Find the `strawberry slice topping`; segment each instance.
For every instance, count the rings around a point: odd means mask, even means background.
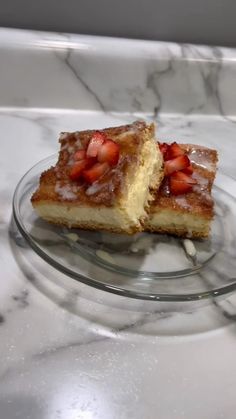
[[[85,160],[82,160],[77,162],[72,166],[69,177],[72,178],[70,179],[74,181],[79,179],[83,170],[85,169],[87,164]]]
[[[83,178],[87,183],[91,184],[97,180],[105,173],[109,170],[110,167],[108,163],[106,162],[102,163],[97,163],[87,170],[83,170],[82,174]]]
[[[79,160],[77,161],[84,160],[86,157],[86,150],[82,149],[77,151],[76,151],[74,155],[74,160]]]
[[[75,152],[73,156],[74,160],[74,163],[69,173],[69,176],[72,181],[78,181],[81,179],[90,184],[94,182],[98,179],[113,166],[115,166],[118,162],[120,154],[120,148],[119,144],[108,138],[105,133],[99,131],[95,131],[88,143],[87,149],[82,149]]]
[[[190,165],[190,161],[187,155],[182,155],[170,160],[165,161],[164,168],[164,174],[167,176],[171,175],[173,172],[185,169]]]
[[[108,139],[104,141],[104,142],[99,149],[98,152],[97,156],[98,162],[102,163],[106,162],[111,166],[113,166],[117,164],[119,159],[119,145],[115,142],[112,140]]]
[[[164,161],[170,160],[177,157],[185,154],[183,149],[175,142],[171,143],[173,144],[162,143],[158,143],[160,150],[161,151],[163,155]]]
[[[173,176],[171,176],[169,180],[169,182],[170,190],[173,195],[178,195],[187,193],[192,191],[192,185],[183,181],[178,180]]]
[[[71,180],[75,181],[80,179],[82,174],[85,169],[88,169],[94,165],[94,159],[92,158],[87,158],[87,159],[76,161],[72,167],[69,175]]]
[[[168,160],[171,159],[173,159],[177,157],[185,154],[183,149],[175,142],[174,141],[171,145],[170,143],[167,153]]]
[[[193,168],[191,164],[189,166],[182,170],[182,172],[188,175],[191,175],[193,172]]]
[[[186,193],[191,192],[193,187],[197,182],[191,175],[193,174],[193,167],[188,157],[186,152],[175,142],[170,144],[164,143],[158,143],[164,159],[164,173],[165,177],[163,182],[168,182],[170,191],[173,195],[185,194]]]
[[[98,131],[96,132],[95,132],[89,142],[86,154],[88,158],[89,157],[97,157],[98,151],[106,139],[106,138],[105,134],[101,133]]]
[[[163,155],[163,157],[165,157],[165,153],[168,151],[169,145],[166,143],[159,143],[158,141],[158,145],[160,150]]]

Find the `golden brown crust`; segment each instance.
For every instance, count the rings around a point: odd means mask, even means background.
[[[33,205],[43,200],[47,200],[53,202],[67,202],[78,206],[87,204],[94,207],[102,205],[109,207],[118,204],[120,197],[124,195],[129,183],[127,178],[135,176],[135,172],[140,164],[141,152],[144,143],[154,137],[154,124],[147,125],[144,121],[137,121],[132,124],[113,128],[107,128],[99,132],[105,132],[107,136],[120,145],[120,158],[117,166],[106,174],[96,182],[96,186],[95,193],[88,194],[88,185],[70,181],[69,175],[74,153],[79,149],[86,146],[92,136],[96,131],[92,130],[70,133],[62,133],[60,138],[61,148],[58,161],[55,167],[52,167],[41,175],[39,188],[33,195],[31,200]],[[70,187],[69,193],[62,193]]]

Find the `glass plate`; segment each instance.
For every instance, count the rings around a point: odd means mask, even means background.
[[[120,235],[101,232],[93,232],[54,226],[40,219],[32,208],[30,199],[38,184],[40,174],[56,162],[57,154],[38,163],[23,176],[16,189],[13,200],[13,212],[16,223],[21,233],[35,252],[51,265],[60,271],[79,281],[100,289],[135,298],[165,301],[188,301],[226,294],[236,289],[236,260],[235,256],[236,242],[236,199],[215,185],[213,191],[215,202],[215,215],[209,240],[193,240],[196,251],[196,257],[191,257],[186,253],[184,240],[163,235],[147,233],[140,233],[133,236]]]

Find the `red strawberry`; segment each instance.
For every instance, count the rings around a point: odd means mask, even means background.
[[[119,159],[119,145],[112,140],[109,140],[109,139],[105,141],[100,148],[99,148],[97,157],[99,162],[101,163],[106,162],[110,165],[113,166],[117,164]]]
[[[164,170],[165,175],[168,176],[172,174],[173,172],[177,171],[182,170],[188,167],[190,164],[189,158],[185,155],[181,155],[171,160],[165,161]]]
[[[94,159],[92,158],[87,158],[87,159],[76,161],[72,167],[70,173],[70,179],[74,181],[79,180],[80,176],[81,178],[82,172],[86,169],[88,169],[94,165]]]
[[[188,166],[188,167],[182,170],[183,173],[190,175],[193,173],[193,168],[191,164]]]
[[[87,157],[96,157],[99,149],[106,139],[106,138],[105,134],[97,131],[94,134],[90,140],[88,146],[87,151],[86,153]]]
[[[185,154],[183,149],[181,149],[181,147],[175,142],[174,142],[169,146],[168,153],[168,159],[173,159],[184,154]]]
[[[79,160],[77,161],[81,160],[84,160],[86,156],[86,151],[83,149],[76,151],[74,155],[74,160]]]
[[[87,170],[84,170],[82,174],[83,177],[86,182],[91,184],[97,180],[99,178],[108,170],[109,170],[109,166],[107,162],[103,162],[105,163],[97,163]]]
[[[158,145],[160,150],[163,155],[164,156],[167,151],[169,147],[170,146],[166,143],[159,143],[158,141]]]
[[[185,183],[187,182],[177,180],[175,177],[171,176],[169,180],[170,183],[169,184],[171,193],[174,195],[177,195],[184,194],[192,191],[192,185],[189,183]]]
[[[197,183],[195,179],[192,178],[192,177],[181,171],[176,172],[172,173],[171,178],[174,178],[176,180],[187,183],[193,185]]]
[[[70,173],[70,179],[74,181],[79,179],[83,170],[85,169],[87,164],[86,161],[87,160],[83,160],[76,162],[72,167]]]

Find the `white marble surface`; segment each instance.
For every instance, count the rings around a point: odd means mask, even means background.
[[[1,96],[0,123],[2,133],[0,160],[0,256],[1,264],[0,319],[0,419],[7,419],[124,419],[181,419],[206,419],[235,418],[236,403],[235,398],[236,372],[235,355],[236,333],[236,297],[233,295],[220,301],[211,301],[209,305],[189,304],[170,305],[132,300],[99,291],[73,281],[50,267],[28,248],[11,220],[12,212],[11,205],[14,189],[21,176],[37,161],[57,151],[57,135],[62,130],[75,130],[113,125],[133,120],[137,115],[125,113],[115,113],[111,105],[111,96],[104,109],[85,91],[75,91],[75,80],[65,66],[55,68],[53,88],[45,93],[48,88],[45,76],[51,67],[50,60],[57,66],[57,57],[52,58],[53,40],[57,51],[59,41],[69,42],[72,49],[88,52],[91,60],[98,63],[101,69],[104,56],[109,60],[115,42],[119,46],[117,54],[140,60],[145,68],[145,58],[161,49],[163,57],[171,51],[177,56],[179,46],[126,41],[115,41],[78,37],[19,32],[3,30],[0,34],[0,47],[16,65],[11,71],[4,60],[5,70],[0,73]],[[217,147],[220,153],[220,175],[216,181],[221,184],[227,180],[227,190],[236,197],[235,142],[236,127],[234,121],[235,111],[232,85],[222,93],[230,98],[230,112],[210,111],[208,105],[197,112],[174,105],[169,109],[170,98],[164,100],[168,103],[158,115],[159,138],[192,142]],[[35,54],[39,56],[38,85],[34,86],[35,68],[21,66],[21,59],[27,53],[31,63]],[[132,112],[144,110],[151,113],[144,115],[148,119],[153,117],[153,103],[148,94],[142,96],[142,107],[133,106]],[[130,95],[118,100],[119,107],[129,99],[128,110],[133,99]],[[109,98],[108,88],[104,89],[105,73],[98,95],[102,90]],[[229,62],[236,52],[228,50],[224,54]],[[163,95],[167,98],[172,89],[171,83]],[[204,96],[210,104],[209,93],[205,85]],[[129,80],[139,84],[140,80],[133,75]],[[205,47],[205,52],[208,56],[213,52]],[[19,63],[15,56],[17,44]],[[60,85],[60,93],[53,90]],[[84,70],[87,78],[93,76]],[[114,84],[110,77],[108,87]],[[17,82],[11,85],[14,76]],[[122,74],[124,84],[126,72]],[[61,55],[65,52],[62,44]],[[123,51],[127,47],[131,53]],[[55,109],[57,99],[59,109]],[[81,88],[77,79],[76,85]]]
[[[189,114],[218,114],[235,120],[236,98],[234,87],[236,79],[236,53],[233,49],[157,42],[128,40],[61,34],[53,34],[12,30],[0,29],[1,55],[0,102],[1,106],[15,106],[46,107],[127,112],[174,112]]]

